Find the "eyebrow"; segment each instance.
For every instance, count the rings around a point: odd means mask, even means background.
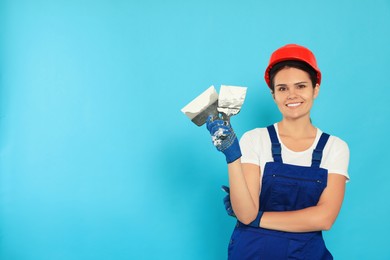
[[[307,84],[309,83],[305,81],[301,81],[301,82],[294,83],[294,85]],[[275,85],[275,87],[281,86],[284,87],[288,85],[286,84],[284,84],[283,83]]]
[[[309,83],[305,81],[301,81],[301,82],[294,83],[294,85],[307,84]]]

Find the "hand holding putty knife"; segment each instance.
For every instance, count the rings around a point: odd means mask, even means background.
[[[217,149],[225,154],[228,163],[232,162],[241,157],[241,152],[236,135],[233,130],[230,124],[230,117],[239,113],[244,102],[247,88],[246,87],[230,86],[221,85],[219,96],[213,86],[210,87],[181,110],[190,120],[200,127],[207,122],[207,128],[212,136],[212,140]]]

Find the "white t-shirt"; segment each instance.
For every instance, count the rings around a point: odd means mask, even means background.
[[[262,174],[264,171],[264,167],[267,162],[272,162],[273,160],[271,148],[271,142],[267,128],[256,128],[245,133],[240,140],[240,146],[242,154],[241,161],[243,163],[251,163],[259,166]],[[349,149],[347,143],[335,136],[330,136],[323,151],[322,161],[321,162],[320,167],[328,170],[328,173],[340,174],[344,176],[349,180],[348,170],[349,160]],[[310,148],[301,152],[295,152],[289,149],[281,142],[281,138],[279,136],[277,124],[275,122],[274,126],[282,149],[282,158],[284,163],[289,164],[303,166],[311,166],[312,154],[317,144],[322,133],[322,131],[317,128],[317,134],[314,142]]]

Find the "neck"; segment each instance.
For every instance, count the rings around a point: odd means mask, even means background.
[[[291,120],[284,118],[278,124],[279,135],[288,136],[295,138],[299,138],[311,136],[316,134],[316,129],[312,124],[309,117],[305,118],[303,118],[292,120]]]

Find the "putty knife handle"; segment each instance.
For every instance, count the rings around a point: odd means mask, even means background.
[[[230,123],[230,116],[229,116],[226,114],[222,112],[220,113],[222,116],[222,120],[226,122]]]

